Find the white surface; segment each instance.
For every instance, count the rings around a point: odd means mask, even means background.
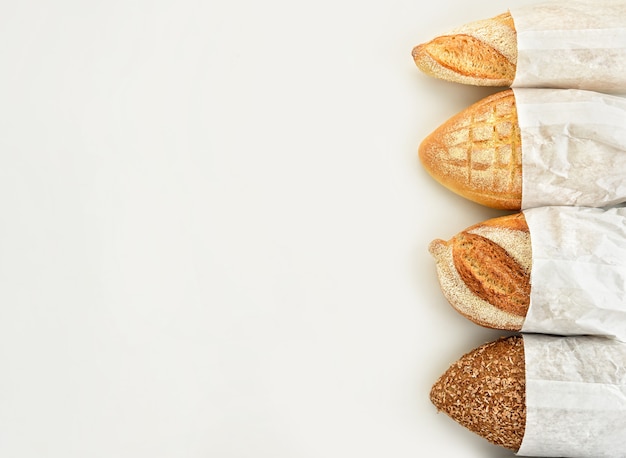
[[[500,14],[506,6],[491,1],[381,2],[348,0],[239,2],[177,0],[92,2],[27,0],[0,4],[0,197],[0,457],[276,458],[416,456],[513,457],[437,413],[427,398],[432,383],[457,357],[501,333],[480,328],[459,316],[443,299],[426,245],[435,237],[445,238],[496,213],[457,197],[430,179],[417,163],[418,142],[450,116],[493,91],[432,80],[418,72],[409,54],[413,46],[464,22]],[[531,3],[511,0],[509,7]]]

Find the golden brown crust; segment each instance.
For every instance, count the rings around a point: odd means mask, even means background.
[[[490,328],[513,331],[520,331],[530,304],[530,294],[531,246],[529,228],[522,212],[487,220],[469,227],[447,241],[436,239],[429,246],[429,250],[435,260],[440,285],[443,293],[448,301],[459,313],[478,325]]]
[[[522,161],[521,138],[514,93],[509,89],[486,97],[453,116],[435,130],[422,141],[418,149],[420,161],[427,172],[436,180],[450,190],[474,202],[493,208],[507,210],[517,210],[521,209],[522,191]]]
[[[454,264],[461,278],[465,283],[477,296],[499,308],[515,315],[524,317],[527,312],[530,300],[530,274],[518,263],[499,245],[485,237],[475,234],[464,232],[454,237],[452,244],[452,253]]]
[[[453,364],[436,382],[431,389],[430,396],[431,401],[438,410],[445,413],[458,423],[492,443],[515,451],[519,450],[524,435],[526,422],[525,369],[523,338],[519,336],[510,336],[483,345],[466,354]]]
[[[510,80],[509,74],[514,74],[514,67],[504,56],[491,47],[487,47],[478,39],[469,35],[459,34],[450,36],[443,36],[435,38],[426,45],[415,47],[414,56],[420,52],[427,53],[429,58],[435,61],[437,65],[444,67],[462,76],[492,81]],[[475,48],[474,59],[470,60],[462,58],[468,48]]]
[[[530,231],[523,212],[519,212],[508,215],[488,219],[482,222],[467,228],[464,232],[468,232],[479,227],[492,227],[502,229],[506,229],[528,233]]]
[[[417,67],[427,75],[453,82],[483,86],[510,86],[515,76],[517,57],[517,49],[515,27],[510,13],[505,13],[489,19],[470,23],[450,33],[436,37],[428,42],[415,46],[412,51],[412,56]]]
[[[506,12],[492,18],[493,21],[499,22],[514,30],[515,30],[515,27],[513,19],[510,13],[511,12]]]

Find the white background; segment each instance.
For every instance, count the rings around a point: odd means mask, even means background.
[[[154,1],[4,0],[0,7],[0,457],[15,458],[77,457],[345,458],[441,456],[510,457],[514,454],[492,445],[437,412],[427,397],[432,383],[460,355],[503,334],[479,327],[459,316],[443,299],[427,245],[434,238],[448,238],[470,225],[500,214],[459,198],[433,181],[420,167],[416,150],[422,138],[455,113],[496,90],[440,82],[419,73],[410,56],[413,46],[463,23],[495,15],[531,1],[387,1],[321,0],[315,2],[158,0]]]

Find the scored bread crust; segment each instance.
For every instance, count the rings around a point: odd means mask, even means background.
[[[466,354],[450,366],[431,388],[430,399],[438,411],[442,411],[458,423],[492,443],[516,451],[520,449],[526,426],[526,393],[525,356],[522,336],[510,336],[482,345]]]
[[[430,243],[429,250],[435,261],[438,278],[442,292],[447,300],[459,313],[478,325],[489,328],[512,331],[521,331],[530,303],[530,275],[532,256],[529,228],[522,212],[490,219],[467,228],[447,241],[436,239]]]
[[[522,143],[514,91],[507,89],[483,98],[450,118],[421,141],[418,150],[419,160],[427,172],[437,181],[450,190],[472,201],[491,208],[506,210],[520,210],[522,203]]]
[[[472,22],[453,30],[446,34],[436,37],[428,42],[415,46],[412,51],[413,60],[419,69],[427,75],[451,82],[481,86],[511,86],[515,76],[517,60],[517,36],[512,16],[507,12],[491,18]]]

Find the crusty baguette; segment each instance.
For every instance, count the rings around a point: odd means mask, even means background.
[[[522,156],[521,137],[516,108],[515,96],[512,89],[507,89],[489,96],[475,103],[451,118],[436,129],[422,141],[419,147],[419,158],[426,171],[437,181],[452,191],[468,199],[486,206],[498,209],[520,210],[522,202]]]
[[[513,82],[515,76],[517,59],[517,47],[516,32],[513,20],[509,12],[488,19],[472,22],[456,29],[447,34],[439,36],[428,42],[414,47],[412,51],[412,56],[418,68],[428,75],[448,81],[479,86],[510,86]]]
[[[475,323],[485,327],[503,330],[518,331],[522,328],[530,303],[530,277],[532,254],[529,229],[524,214],[520,213],[492,218],[463,230],[448,241],[438,239],[431,242],[429,250],[435,260],[441,289],[448,302],[461,314]]]
[[[525,379],[525,361],[523,336],[510,336],[483,345],[466,354],[454,363],[449,368],[436,382],[432,387],[430,394],[431,401],[436,408],[463,426],[494,444],[516,451],[520,448],[525,431],[526,418]]]

